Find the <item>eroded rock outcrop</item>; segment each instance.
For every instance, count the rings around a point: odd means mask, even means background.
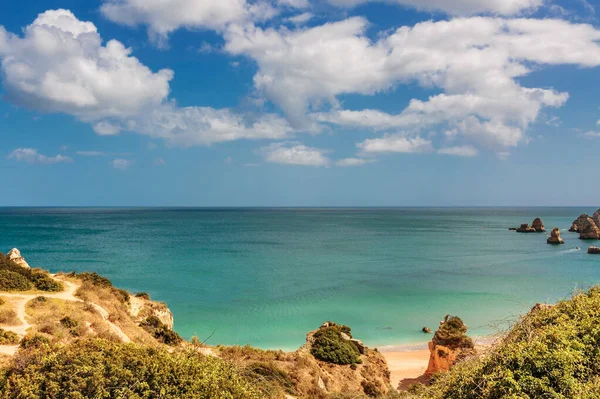
[[[600,255],[600,248],[592,246],[588,248],[588,254],[596,254]]]
[[[521,233],[535,233],[536,231],[536,229],[532,227],[528,224],[521,224],[521,226],[515,230],[518,232]]]
[[[600,230],[592,218],[588,217],[584,221],[580,231],[580,239],[588,240],[589,239],[600,239]]]
[[[546,230],[542,221],[540,218],[536,218],[532,223],[532,228],[534,228],[536,232],[545,232]]]
[[[174,324],[174,319],[172,313],[166,304],[148,299],[134,296],[130,296],[130,307],[129,312],[132,317],[138,322],[142,321],[149,317],[153,316],[157,318],[172,331]]]
[[[568,230],[571,232],[580,232],[586,219],[590,216],[586,214],[582,214],[574,221],[573,222],[571,228]]]
[[[441,323],[432,340],[429,344],[430,356],[429,362],[426,374],[430,375],[441,372],[446,372],[458,361],[466,357],[475,353],[473,341],[466,334],[468,328],[459,317],[447,315]]]
[[[596,226],[600,228],[600,209],[596,211],[591,218],[593,218],[592,219],[596,225]]]
[[[565,244],[564,239],[561,238],[561,234],[559,229],[558,228],[554,228],[551,233],[551,236],[547,239],[547,243],[555,245],[560,244]]]
[[[29,265],[22,256],[20,252],[17,248],[12,248],[7,254],[8,258],[16,264],[22,267],[29,269],[31,268]]]

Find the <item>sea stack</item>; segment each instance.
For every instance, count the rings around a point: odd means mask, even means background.
[[[515,230],[520,233],[535,233],[536,231],[536,229],[530,226],[528,225],[530,224],[521,224],[521,226]]]
[[[547,239],[547,243],[556,245],[559,244],[563,244],[565,243],[563,239],[561,238],[560,234],[561,234],[559,229],[558,228],[554,228],[551,233],[551,236]]]
[[[426,371],[426,375],[430,376],[436,373],[449,371],[450,369],[457,361],[475,353],[473,341],[466,334],[468,328],[459,317],[447,315],[441,323],[432,340],[429,344],[430,356],[428,367]]]
[[[545,232],[546,230],[542,221],[540,218],[536,218],[532,223],[532,228],[534,228],[536,232]]]
[[[580,232],[586,219],[590,216],[586,214],[582,214],[573,222],[571,228],[568,230],[571,232]]]
[[[600,230],[592,218],[588,217],[585,220],[580,231],[580,239],[587,240],[595,240],[600,239]]]
[[[600,255],[600,248],[592,246],[588,248],[588,254],[596,254]]]
[[[32,268],[29,265],[22,256],[20,252],[17,248],[12,248],[7,254],[8,258],[16,264],[24,268],[28,269]]]

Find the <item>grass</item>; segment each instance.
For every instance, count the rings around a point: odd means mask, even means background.
[[[18,318],[16,313],[14,309],[14,305],[10,299],[4,299],[0,297],[0,324],[7,326],[15,326],[23,324]]]

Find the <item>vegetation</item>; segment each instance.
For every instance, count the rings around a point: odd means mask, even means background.
[[[143,321],[140,325],[144,329],[160,342],[164,343],[168,345],[175,346],[182,342],[182,338],[175,332],[171,330],[165,325],[155,316],[150,316]]]
[[[145,292],[139,292],[135,294],[135,297],[144,299],[149,300],[151,299],[149,294]]]
[[[322,327],[314,333],[314,340],[311,349],[311,354],[316,358],[323,361],[340,365],[357,364],[361,362],[360,357],[360,353],[357,347],[351,341],[343,339],[341,334],[345,334],[351,338],[351,329],[347,326],[334,324],[330,322],[328,327]]]
[[[454,316],[447,315],[437,331],[435,333],[433,339],[434,344],[444,346],[453,349],[473,349],[474,345],[472,339],[466,335],[467,327],[464,323],[461,318]]]
[[[63,285],[50,277],[46,272],[39,269],[28,269],[16,264],[5,255],[0,252],[0,290],[5,291],[26,291],[34,288],[41,291],[54,292],[62,291],[64,289]]]
[[[23,338],[20,343],[20,347],[23,349],[35,348],[44,347],[49,347],[51,341],[46,337],[42,335],[38,334],[28,335]]]
[[[121,344],[98,339],[90,340],[80,339],[68,345],[41,345],[20,353],[0,380],[0,398],[125,398],[198,399],[242,399],[265,398],[269,397],[257,384],[244,375],[232,364],[216,358],[203,356],[191,351],[170,353],[165,349],[144,347],[133,344]]]
[[[600,288],[593,288],[589,292],[576,294],[572,299],[560,302],[555,307],[536,307],[515,325],[506,336],[491,352],[480,357],[457,364],[449,373],[438,376],[430,387],[417,386],[411,391],[415,398],[543,398],[595,398],[600,396]]]
[[[0,345],[14,345],[18,344],[20,339],[18,335],[16,333],[2,329],[0,329]]]

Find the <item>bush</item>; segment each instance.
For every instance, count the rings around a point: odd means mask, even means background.
[[[436,345],[441,345],[453,349],[473,349],[474,347],[473,341],[466,334],[468,328],[464,323],[461,318],[454,316],[447,315],[444,320],[444,321],[434,335],[433,342]]]
[[[379,384],[375,382],[371,381],[363,380],[361,384],[363,390],[366,395],[373,398],[377,398],[383,395],[383,392]]]
[[[30,335],[26,336],[21,340],[20,347],[24,349],[40,347],[47,347],[50,343],[50,339],[38,334]]]
[[[75,276],[85,282],[88,282],[94,285],[101,287],[113,287],[112,282],[108,278],[101,276],[94,272],[86,272],[75,275]]]
[[[311,348],[311,354],[317,359],[331,363],[342,365],[361,363],[359,350],[352,342],[342,338],[341,334],[344,333],[350,337],[350,327],[333,324],[327,327],[323,327],[316,331],[314,335],[314,341]]]
[[[31,281],[36,289],[43,291],[50,292],[59,292],[64,290],[63,284],[51,278],[50,276],[43,272],[36,271],[31,273]]]
[[[149,294],[145,292],[139,292],[135,294],[135,297],[144,299],[149,300],[151,299]]]
[[[0,345],[14,345],[18,344],[20,339],[18,335],[16,333],[2,329],[0,329]]]
[[[26,291],[32,288],[30,281],[22,275],[12,271],[0,269],[0,290],[5,291]]]
[[[280,387],[290,394],[296,394],[295,389],[295,384],[287,373],[279,368],[271,362],[267,363],[257,362],[249,365],[246,369],[246,373],[252,380],[262,380],[268,384],[274,385]]]
[[[177,333],[171,330],[165,325],[155,316],[150,316],[138,325],[144,329],[155,338],[161,342],[171,346],[175,346],[182,342],[183,340]]]
[[[15,311],[10,309],[0,309],[0,324],[19,324],[15,322],[19,321],[18,320],[17,315]]]
[[[217,399],[250,399],[269,398],[255,383],[242,375],[235,366],[220,359],[201,355],[194,352],[178,352],[170,353],[166,350],[129,344],[115,343],[99,339],[89,340],[80,339],[66,346],[39,347],[18,353],[16,360],[0,381],[0,398],[106,398]]]
[[[68,316],[66,316],[60,320],[61,325],[69,329],[77,327],[79,324],[78,322],[72,319]]]
[[[125,304],[130,302],[130,295],[126,290],[113,288],[113,294],[115,294],[115,295],[120,302]]]

